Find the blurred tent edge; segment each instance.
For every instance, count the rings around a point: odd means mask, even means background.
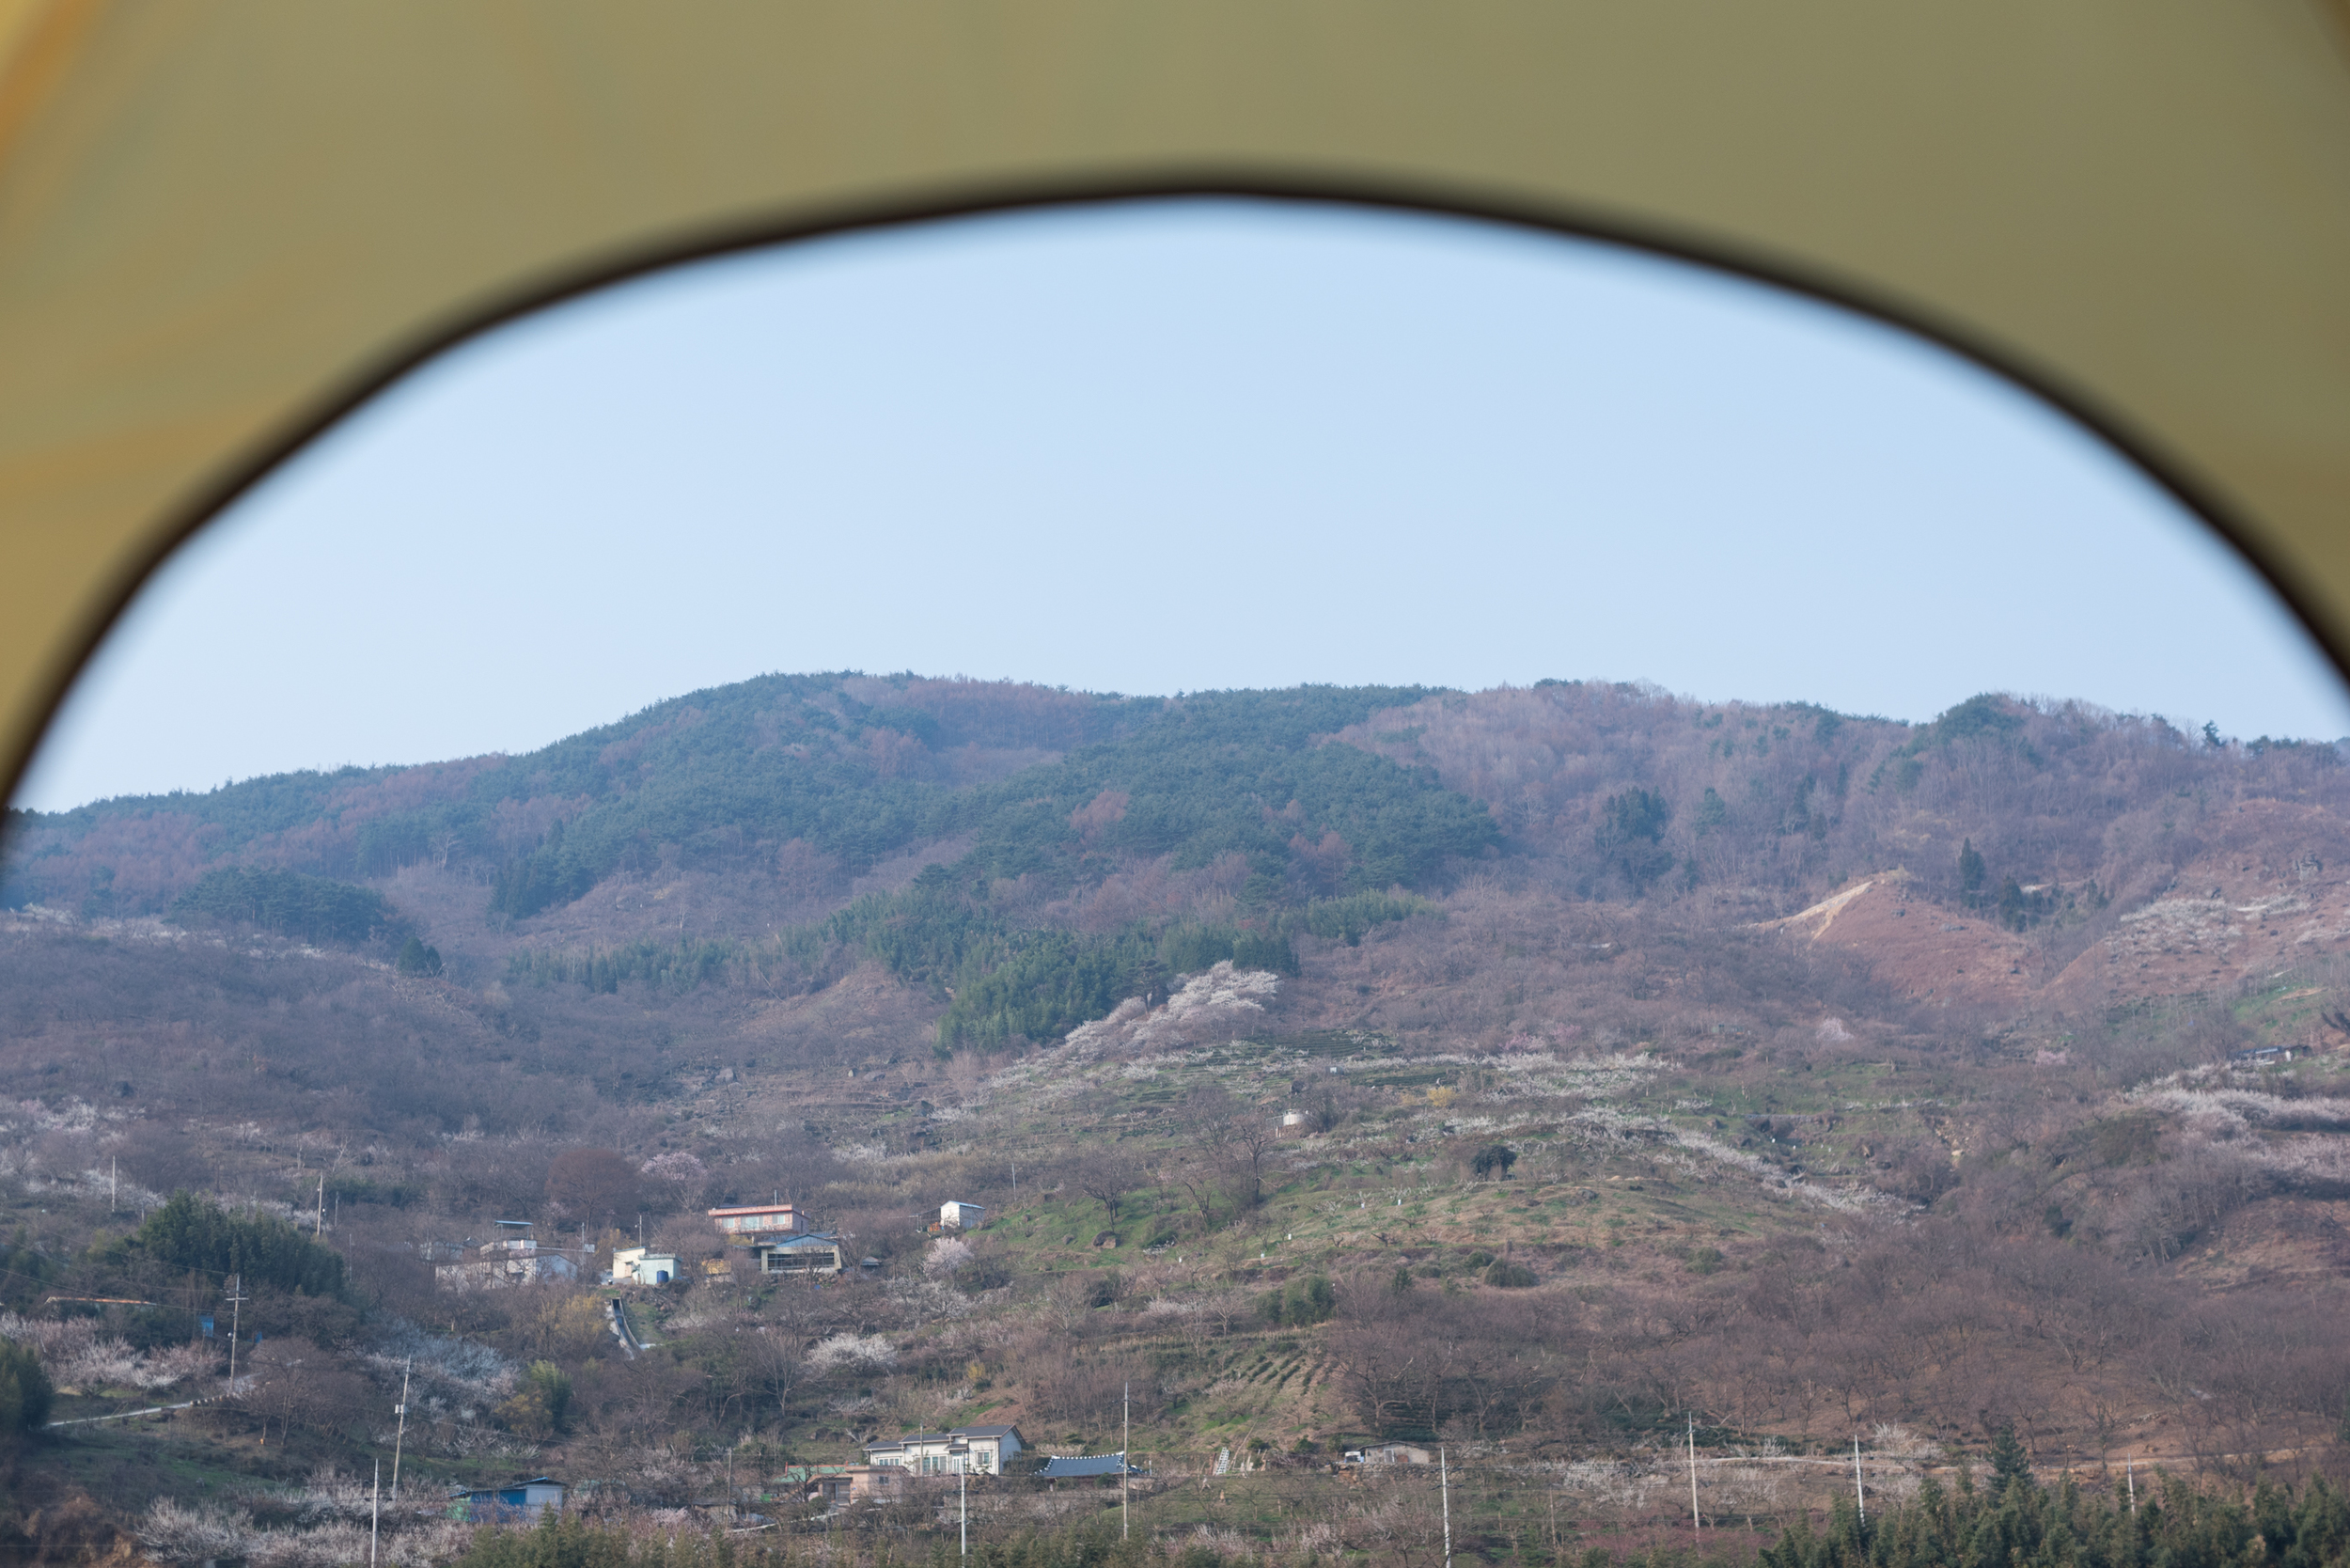
[[[1380,0],[1198,0],[1182,7],[1100,7],[1082,0],[914,0],[896,6],[432,0],[339,7],[0,0],[0,775],[12,786],[68,682],[139,583],[171,548],[332,419],[434,352],[533,307],[664,264],[794,237],[1026,203],[1214,193],[1392,203],[1646,245],[1868,310],[1966,352],[2074,414],[2204,515],[2278,587],[2339,663],[2350,641],[2350,66],[2342,0],[1886,7],[1861,0],[1626,6],[1507,0],[1465,9]]]

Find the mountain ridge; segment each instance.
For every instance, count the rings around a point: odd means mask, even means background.
[[[1658,1444],[1705,1447],[1709,1507],[1787,1522],[1825,1497],[1747,1455],[1871,1440],[1872,1464],[1913,1480],[2006,1430],[2091,1485],[2115,1452],[2232,1481],[2350,1464],[2337,1427],[2350,1375],[2338,1328],[2350,1225],[2350,787],[2337,747],[2228,744],[2079,704],[1979,697],[1925,727],[1593,682],[1460,694],[1399,688],[1222,694],[1145,705],[1034,688],[829,675],[695,694],[539,758],[269,784],[207,816],[149,802],[13,823],[0,938],[0,1203],[13,1219],[0,1303],[28,1324],[50,1294],[126,1299],[120,1349],[90,1328],[28,1327],[77,1417],[141,1407],[106,1378],[209,1375],[196,1289],[125,1241],[169,1194],[307,1231],[349,1265],[343,1296],[265,1290],[244,1309],[265,1380],[173,1436],[180,1471],[126,1455],[106,1484],[126,1519],[185,1478],[359,1463],[411,1353],[428,1372],[408,1453],[425,1476],[473,1484],[490,1455],[611,1479],[616,1509],[693,1499],[696,1453],[848,1461],[876,1431],[990,1419],[1098,1439],[1130,1384],[1137,1433],[1170,1473],[1211,1475],[1218,1452],[1291,1456],[1223,1485],[1302,1560],[1315,1532],[1377,1560],[1389,1500],[1318,1475],[1333,1445],[1442,1437],[1482,1479],[1451,1504],[1491,1558],[1550,1499],[1587,1545],[1654,1525]],[[677,1255],[685,1278],[644,1294],[552,1280],[507,1292],[447,1291],[434,1266],[504,1221]],[[699,1211],[796,1200],[875,1262],[814,1293],[751,1275]],[[1225,1497],[1180,1487],[1136,1503],[1154,1531],[1226,1527]],[[605,1294],[628,1293],[660,1355],[630,1356],[608,1332]],[[947,1199],[983,1204],[990,1224],[946,1247],[925,1227]],[[979,1488],[981,1532],[1016,1529],[1027,1493]],[[537,873],[556,897],[518,912],[510,890]]]
[[[2178,964],[2110,956],[2188,870],[2251,897],[2254,864],[2291,863],[2300,883],[2350,864],[2350,777],[2338,745],[2222,742],[2080,703],[1976,697],[1923,726],[1841,714],[1811,704],[1702,703],[1636,683],[1556,682],[1473,694],[1399,687],[1311,687],[1128,699],[1029,685],[839,674],[763,677],[676,698],[526,755],[260,779],[196,796],[144,797],[11,819],[0,902],[97,917],[166,914],[221,867],[270,868],[389,889],[407,882],[431,907],[420,926],[455,958],[594,970],[599,959],[560,960],[561,949],[632,950],[640,968],[666,944],[771,942],[880,894],[900,900],[870,917],[902,922],[917,874],[992,933],[1002,965],[1019,932],[1058,933],[1070,964],[1095,963],[1128,931],[1161,944],[1179,926],[1279,943],[1322,900],[1444,891],[1482,869],[1583,903],[1650,910],[1669,922],[1720,928],[1781,918],[1856,883],[1896,873],[1912,896],[1978,917],[1972,963],[1925,957],[1919,932],[1868,913],[1894,893],[1886,882],[1830,945],[1866,944],[1910,999],[2004,1011],[2082,1006],[2185,983]],[[1087,993],[1091,1007],[1156,960],[1136,948]],[[2246,961],[2266,948],[2214,936]],[[1066,965],[1033,983],[1066,988]],[[1056,1032],[1081,1021],[1050,1008]]]

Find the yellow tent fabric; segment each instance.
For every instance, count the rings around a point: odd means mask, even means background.
[[[144,572],[180,538],[318,426],[436,346],[565,291],[713,248],[998,204],[1166,191],[1250,191],[1409,203],[1626,239],[1808,287],[1939,335],[2023,378],[2103,429],[2239,540],[2338,653],[2350,647],[2350,74],[2343,12],[2308,0],[1976,0],[1965,6],[1885,5],[1884,0],[1483,0],[1467,7],[1381,0],[1190,0],[1154,7],[1086,0],[700,0],[658,7],[615,0],[0,0],[0,774],[12,780],[66,681]]]

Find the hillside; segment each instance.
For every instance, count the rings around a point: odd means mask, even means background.
[[[131,1523],[158,1497],[216,1496],[298,1534],[303,1477],[373,1453],[395,1365],[431,1368],[407,1458],[436,1482],[544,1467],[661,1508],[707,1499],[730,1451],[776,1513],[787,1462],[842,1462],[876,1434],[1004,1420],[1058,1452],[1113,1440],[1119,1388],[1135,1388],[1136,1446],[1159,1457],[1144,1516],[1161,1536],[1386,1552],[1417,1482],[1324,1470],[1337,1446],[1443,1437],[1472,1480],[1459,1528],[1488,1557],[1632,1543],[1675,1510],[1666,1446],[1697,1421],[1707,1512],[1768,1527],[1826,1502],[1801,1460],[1862,1435],[1894,1495],[2013,1427],[2039,1465],[2097,1483],[2127,1455],[2216,1477],[2341,1472],[2350,1359],[2334,1332],[2350,1257],[2349,784],[2335,746],[2201,738],[2080,705],[1977,698],[1925,726],[1578,682],[1482,693],[1317,689],[1130,699],[971,682],[779,676],[694,695],[528,756],[273,779],[10,821],[0,933],[8,1308],[69,1388],[61,1415],[131,1407],[182,1355],[207,1265],[150,1231],[172,1192],[316,1231],[347,1273],[335,1287],[257,1286],[246,1325],[309,1361],[162,1428],[95,1426],[24,1450],[19,1489],[47,1506],[86,1486]],[[503,1218],[613,1247],[643,1235],[688,1261],[686,1281],[631,1298],[650,1356],[605,1333],[600,1290],[559,1283],[452,1294],[431,1267]],[[796,1200],[878,1262],[821,1292],[700,1273],[726,1254],[700,1208]],[[1000,1482],[979,1504],[995,1532],[1092,1505]],[[989,1206],[967,1246],[923,1233],[946,1198]],[[150,1300],[55,1326],[57,1295]]]

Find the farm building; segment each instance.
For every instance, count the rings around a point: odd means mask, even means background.
[[[543,1513],[562,1510],[565,1487],[548,1477],[540,1476],[502,1487],[460,1490],[452,1495],[450,1515],[478,1523],[538,1519]]]
[[[761,1275],[838,1275],[846,1265],[844,1252],[837,1238],[818,1233],[808,1233],[779,1240],[766,1240],[754,1245],[752,1251]]]
[[[645,1247],[623,1248],[615,1252],[611,1282],[618,1284],[663,1285],[681,1278],[681,1260],[676,1255],[655,1252]]]
[[[872,1466],[890,1466],[919,1474],[1001,1474],[1005,1463],[1026,1448],[1016,1428],[1006,1424],[952,1429],[943,1433],[918,1433],[894,1440],[866,1445],[866,1453]]]
[[[529,1222],[497,1221],[500,1236],[462,1253],[459,1262],[434,1265],[436,1285],[445,1290],[469,1290],[501,1288],[551,1279],[576,1279],[581,1275],[583,1260],[592,1257],[592,1249],[575,1253],[540,1244]]]
[[[1042,1478],[1052,1480],[1144,1475],[1148,1473],[1144,1467],[1128,1464],[1122,1453],[1104,1455],[1084,1456],[1052,1456],[1040,1473]]]
[[[789,1202],[756,1206],[713,1208],[706,1212],[717,1229],[729,1242],[752,1242],[778,1235],[804,1233],[809,1229],[807,1216]]]

